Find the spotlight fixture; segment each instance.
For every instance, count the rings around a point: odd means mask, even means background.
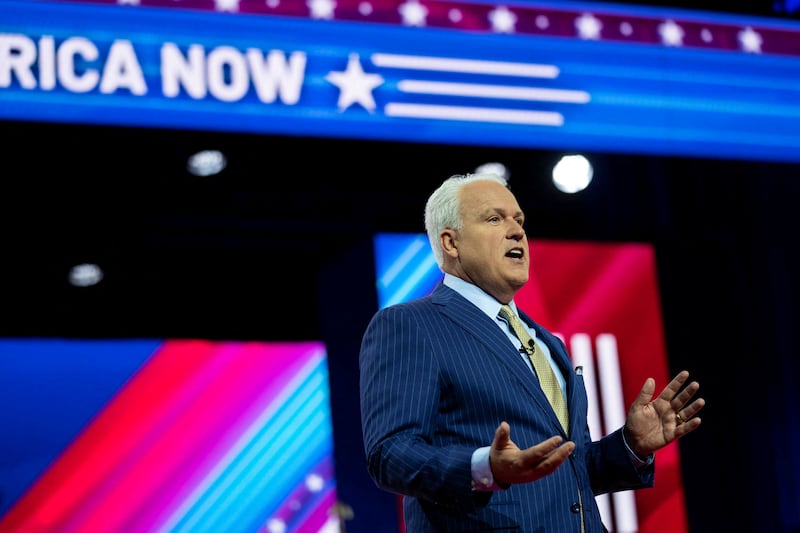
[[[104,275],[103,271],[97,264],[89,263],[84,263],[73,266],[70,270],[68,276],[68,280],[71,285],[78,287],[86,287],[96,285],[103,279]]]
[[[510,174],[507,167],[501,163],[497,162],[488,162],[479,166],[475,169],[475,173],[486,173],[495,174],[503,177],[508,180],[510,178]]]
[[[587,188],[591,181],[593,176],[593,167],[587,158],[582,155],[565,155],[557,162],[552,171],[553,183],[560,191],[571,194],[579,192]]]
[[[226,156],[221,152],[217,150],[203,150],[190,156],[187,163],[187,171],[196,176],[209,176],[217,174],[223,170],[227,164]]]

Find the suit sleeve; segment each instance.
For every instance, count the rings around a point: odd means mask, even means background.
[[[380,488],[447,506],[468,507],[487,502],[490,494],[472,492],[470,462],[473,448],[459,444],[443,445],[436,442],[437,419],[443,385],[433,347],[425,328],[419,322],[421,316],[399,307],[383,309],[377,313],[368,326],[362,341],[360,356],[360,398],[363,436],[369,474]]]
[[[639,468],[634,466],[624,442],[621,428],[597,441],[591,443],[587,457],[587,468],[591,481],[592,489],[595,495],[626,490],[652,487],[654,483],[655,462]]]

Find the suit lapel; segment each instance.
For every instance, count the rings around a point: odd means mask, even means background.
[[[460,328],[465,336],[471,337],[485,346],[491,359],[487,361],[487,372],[494,365],[516,380],[542,411],[549,414],[555,427],[562,428],[548,401],[530,368],[506,335],[496,323],[478,308],[455,291],[443,285],[439,285],[431,294],[433,301],[445,316]]]

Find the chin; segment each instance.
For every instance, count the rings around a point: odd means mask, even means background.
[[[512,286],[514,286],[515,290],[518,290],[522,288],[527,282],[529,278],[528,276],[523,276],[525,277],[517,278],[511,281]]]

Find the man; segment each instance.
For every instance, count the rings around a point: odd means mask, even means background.
[[[445,277],[429,296],[378,310],[364,333],[360,356],[360,379],[363,434],[369,473],[380,488],[404,495],[404,520],[408,533],[487,531],[491,530],[558,533],[571,532],[599,533],[605,530],[594,497],[599,494],[654,485],[654,452],[699,427],[701,420],[695,416],[704,405],[703,398],[693,399],[700,386],[681,371],[654,400],[655,381],[648,377],[629,411],[625,426],[598,441],[592,441],[587,426],[587,395],[581,376],[574,372],[564,343],[517,309],[513,297],[528,280],[530,259],[523,212],[504,179],[491,173],[450,177],[428,198],[424,221],[433,252]],[[552,369],[567,408],[567,420],[561,423],[539,382]],[[534,356],[545,356],[543,368],[530,364]],[[519,317],[526,323],[517,334],[511,325]],[[500,316],[502,305],[509,304],[511,315]]]

